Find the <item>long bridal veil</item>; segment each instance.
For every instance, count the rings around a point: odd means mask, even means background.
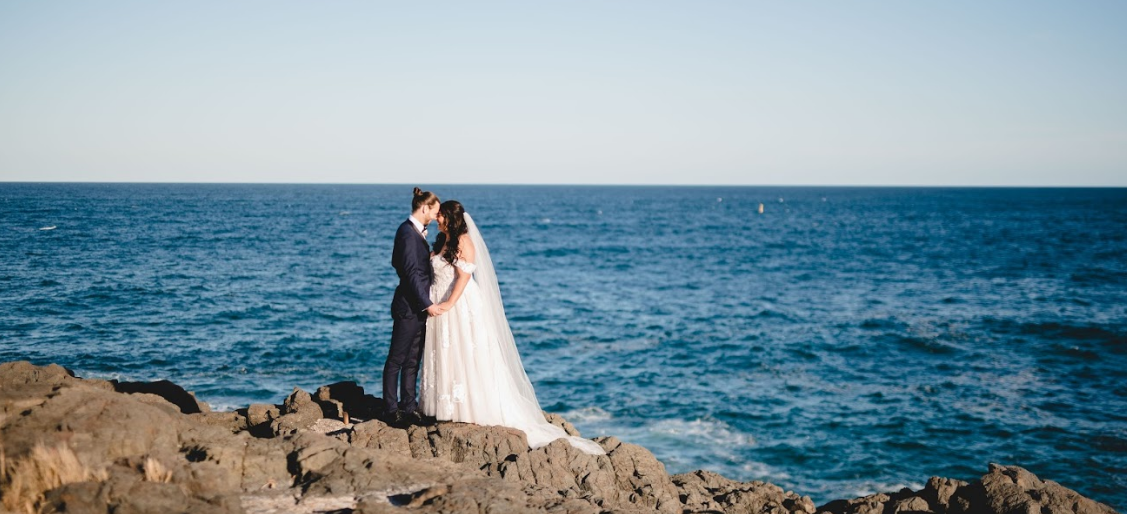
[[[568,436],[563,429],[547,422],[536,396],[531,382],[526,373],[504,310],[497,276],[486,245],[472,217],[467,212],[464,216],[468,232],[475,249],[475,269],[472,275],[482,295],[484,312],[476,313],[480,321],[489,324],[497,340],[502,360],[495,369],[498,373],[496,377],[498,387],[509,389],[512,404],[503,406],[505,425],[522,430],[526,433],[530,447],[537,448],[560,438],[566,438],[570,444],[588,454],[605,454],[605,450],[593,441],[577,437]]]

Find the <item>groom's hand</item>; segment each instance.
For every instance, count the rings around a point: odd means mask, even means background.
[[[438,304],[433,304],[427,308],[426,311],[430,316],[437,316],[441,315],[444,311],[440,308]]]

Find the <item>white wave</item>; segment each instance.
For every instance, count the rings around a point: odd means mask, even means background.
[[[596,406],[592,406],[561,413],[561,416],[573,423],[590,423],[606,421],[613,418],[612,414]]]
[[[245,408],[250,404],[242,405],[231,403],[205,402],[210,408],[212,412],[233,412],[239,409]]]
[[[111,381],[112,380],[116,380],[120,382],[131,381],[141,381],[141,379],[132,375],[124,374],[120,372],[89,372],[79,369],[73,369],[77,377],[84,379],[95,379]]]
[[[880,493],[886,493],[897,492],[905,488],[911,489],[913,491],[918,491],[924,488],[924,484],[915,482],[899,482],[889,483],[868,481],[851,484],[852,491],[847,497],[862,497]]]
[[[754,480],[761,480],[772,483],[790,480],[793,477],[785,471],[777,469],[764,463],[752,461],[744,463],[741,467],[746,476],[753,477]]]
[[[685,439],[698,444],[707,443],[727,448],[755,446],[756,442],[753,436],[732,429],[728,424],[717,420],[700,418],[692,421],[688,421],[677,419],[668,419],[659,421],[649,426],[648,431],[652,433],[674,436],[680,439]]]

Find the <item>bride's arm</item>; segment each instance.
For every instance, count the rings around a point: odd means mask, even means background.
[[[457,266],[454,266],[456,279],[452,290],[449,299],[440,304],[440,309],[444,312],[453,307],[462,294],[469,281],[472,277],[471,273],[466,272]],[[458,261],[474,264],[475,249],[469,235],[462,235],[459,239]]]

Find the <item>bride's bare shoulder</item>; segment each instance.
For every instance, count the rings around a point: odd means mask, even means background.
[[[469,262],[474,262],[476,250],[471,237],[467,234],[462,234],[459,238],[458,249],[459,259]]]

